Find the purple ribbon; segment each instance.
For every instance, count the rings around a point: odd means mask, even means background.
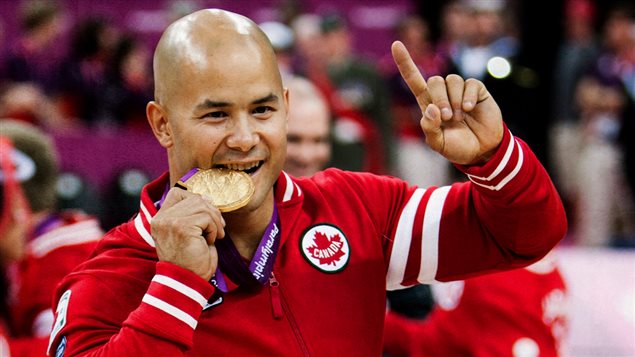
[[[157,208],[161,207],[167,195],[170,188],[169,183],[170,182],[168,182],[165,189],[163,194],[160,200],[155,204]],[[195,169],[192,169],[182,177],[179,181],[184,182],[191,178],[195,173],[199,171],[199,169],[197,168],[193,168]]]
[[[225,280],[223,273],[235,283],[249,289],[254,289],[267,283],[269,280],[278,251],[281,233],[280,232],[280,225],[277,207],[274,201],[273,213],[270,221],[268,225],[249,265],[245,261],[238,251],[228,234],[222,239],[218,239],[214,242],[218,252],[218,267],[211,281],[214,286],[225,293],[229,291],[226,280]],[[200,169],[194,168],[179,180],[184,183]],[[157,207],[160,208],[169,190],[169,182],[163,195],[159,202],[157,202]]]
[[[215,275],[215,286],[224,292],[229,291],[222,275],[223,273],[234,282],[239,285],[250,289],[254,289],[259,286],[266,284],[269,280],[277,254],[279,248],[280,236],[280,224],[276,205],[274,204],[273,214],[268,225],[249,265],[245,261],[236,248],[228,234],[222,239],[216,240],[215,245],[217,249],[219,261],[218,268]]]

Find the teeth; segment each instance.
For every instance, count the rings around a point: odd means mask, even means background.
[[[237,163],[225,164],[224,166],[230,169],[234,170],[243,171],[248,170],[255,167],[259,165],[259,161],[254,161],[256,162],[244,163]]]

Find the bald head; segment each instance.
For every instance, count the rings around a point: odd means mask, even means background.
[[[204,70],[228,71],[232,64],[247,57],[252,61],[271,63],[271,70],[276,70],[279,77],[274,51],[267,37],[253,21],[241,15],[218,9],[204,9],[181,18],[170,25],[163,34],[156,48],[153,62],[155,87],[155,100],[160,103],[168,101],[174,91],[187,84],[188,77],[184,76],[184,72],[193,73]]]

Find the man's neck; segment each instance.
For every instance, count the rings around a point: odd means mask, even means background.
[[[251,260],[261,240],[266,229],[270,222],[273,212],[273,194],[270,195],[259,208],[253,211],[232,213],[223,215],[226,222],[225,231],[231,238],[236,248],[242,257]]]

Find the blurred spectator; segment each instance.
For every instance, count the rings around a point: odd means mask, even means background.
[[[320,31],[321,16],[314,14],[301,14],[292,21],[291,26],[294,33],[294,49],[293,72],[308,78],[321,89],[321,83],[328,82],[328,77],[325,70],[326,64],[326,56],[324,47],[321,44],[321,29]]]
[[[333,120],[332,141],[332,158],[331,165],[342,169],[354,171],[385,172],[386,168],[385,156],[380,132],[376,123],[359,109],[353,106],[341,97],[329,70],[329,62],[336,46],[325,44],[327,35],[323,31],[326,20],[319,15],[313,14],[301,14],[294,19],[291,24],[294,34],[294,55],[292,61],[293,72],[308,79],[317,87],[327,100]],[[359,86],[362,91],[368,92],[367,83],[360,82]],[[346,58],[353,58],[349,53]],[[338,42],[331,39],[329,42]],[[349,48],[348,53],[353,50]]]
[[[29,82],[39,87],[47,93],[53,88],[55,79],[53,75],[58,64],[54,49],[63,30],[63,15],[61,9],[56,1],[41,0],[23,1],[19,14],[20,18],[21,32],[20,36],[9,50],[4,64],[6,80],[13,82]]]
[[[397,149],[400,154],[395,161],[395,174],[408,182],[422,187],[446,185],[450,183],[450,174],[451,164],[440,155],[432,150],[426,145],[424,136],[420,126],[421,112],[416,100],[410,91],[395,65],[390,52],[380,60],[381,69],[389,84],[395,128]],[[444,76],[448,74],[447,69],[448,65],[446,59],[437,52],[429,38],[429,30],[428,25],[419,15],[407,15],[396,25],[396,38],[406,45],[415,63],[425,79],[437,75]]]
[[[450,53],[451,65],[447,72],[459,74],[465,78],[475,78],[484,82],[490,92],[506,115],[506,124],[512,132],[530,145],[542,162],[546,162],[546,146],[548,117],[538,104],[540,78],[537,72],[523,61],[521,44],[518,40],[518,30],[515,26],[517,17],[512,7],[504,0],[465,0],[462,5],[467,11],[467,18],[463,25],[463,36]]]
[[[302,176],[309,177],[328,166],[331,156],[331,113],[326,100],[316,87],[309,80],[296,76],[286,80],[284,84],[289,89],[289,102],[287,140],[287,155],[284,170],[291,175],[298,177]]]
[[[474,27],[470,22],[470,11],[464,0],[451,0],[442,5],[441,12],[440,37],[437,42],[437,49],[439,54],[447,58],[454,56],[458,50],[461,43],[467,38],[470,31],[473,31]]]
[[[293,30],[288,26],[283,23],[275,21],[269,21],[259,24],[259,26],[265,33],[269,39],[276,54],[279,67],[283,81],[285,81],[294,74],[293,64],[294,56],[294,52],[295,36]]]
[[[11,141],[0,135],[0,170],[2,181],[0,189],[0,355],[9,357],[12,338],[10,329],[10,316],[9,302],[11,298],[11,281],[14,277],[13,270],[14,265],[21,260],[26,249],[26,240],[27,226],[30,219],[30,210],[22,189],[17,181],[16,169],[12,163],[13,155],[10,154],[14,151]],[[42,348],[46,346],[45,342],[41,341]]]
[[[620,245],[633,245],[635,240],[627,238],[635,236],[635,201],[633,197],[633,186],[627,181],[629,167],[626,163],[633,154],[633,130],[635,81],[635,13],[631,4],[619,4],[610,10],[602,28],[602,51],[590,69],[578,84],[576,94],[576,103],[579,115],[580,133],[576,144],[572,150],[575,154],[570,160],[574,163],[573,175],[562,177],[571,181],[564,181],[564,186],[572,188],[574,202],[572,212],[574,216],[574,232],[576,240],[579,244],[595,246]]]
[[[51,309],[52,291],[60,280],[89,255],[103,233],[96,218],[84,214],[78,211],[60,211],[56,209],[56,185],[58,174],[57,158],[51,139],[36,126],[16,120],[0,119],[0,134],[3,140],[12,144],[11,150],[3,150],[1,190],[5,196],[1,217],[11,222],[4,226],[14,232],[14,254],[8,257],[14,262],[10,284],[16,294],[8,300],[8,326],[12,339],[10,343],[13,353],[18,356],[28,351],[27,355],[44,356],[47,340],[53,324],[53,313]],[[7,229],[3,228],[1,242],[7,242],[5,233]],[[20,197],[20,191],[24,194],[24,203],[15,197]],[[6,179],[14,177],[14,182]]]
[[[595,25],[596,11],[594,3],[590,0],[569,0],[565,2],[564,21],[564,39],[557,51],[554,78],[554,85],[553,106],[555,119],[550,131],[550,161],[553,167],[555,180],[569,214],[572,214],[573,185],[576,179],[575,174],[575,167],[580,135],[579,113],[576,109],[575,98],[575,89],[582,76],[589,72],[600,51],[600,44],[595,31]]]
[[[384,337],[384,351],[389,357],[410,356],[500,356],[529,357],[567,355],[562,351],[568,328],[567,304],[568,298],[568,289],[552,254],[540,261],[526,268],[488,275],[455,282],[434,285],[435,306],[429,316],[422,320],[409,319],[391,311],[387,313]]]
[[[558,50],[554,85],[554,113],[557,121],[576,121],[578,118],[575,110],[574,99],[575,86],[582,76],[589,71],[598,55],[600,50],[600,45],[595,29],[596,10],[593,0],[567,0],[564,6],[564,17],[563,22],[564,38]]]
[[[8,83],[2,88],[0,88],[0,117],[9,117],[21,120],[48,129],[63,129],[66,125],[66,121],[61,114],[55,104],[43,91],[39,86],[32,82],[16,82],[12,83]]]
[[[112,126],[116,119],[109,114],[107,104],[102,98],[111,79],[107,76],[111,75],[110,68],[113,53],[119,37],[118,30],[105,19],[98,17],[90,17],[80,21],[74,30],[71,41],[71,52],[62,64],[59,73],[57,93],[59,97],[63,113],[67,118],[73,118],[78,125],[82,126],[105,127]]]
[[[326,14],[320,22],[321,40],[326,67],[326,75],[316,79],[315,83],[322,89],[331,104],[336,118],[334,125],[334,158],[338,167],[356,171],[370,171],[378,173],[392,172],[391,156],[394,146],[393,127],[390,110],[390,99],[386,84],[375,64],[359,57],[354,53],[351,34],[345,19],[340,14]],[[320,79],[328,81],[320,83]]]
[[[607,71],[604,74],[621,83],[621,90],[625,98],[625,102],[621,117],[620,133],[618,138],[624,157],[622,162],[631,194],[631,209],[635,204],[635,139],[635,91],[635,5],[631,2],[619,2],[612,7],[604,27],[604,32],[606,51],[600,58],[596,68]],[[630,246],[635,245],[635,237],[631,238]]]
[[[148,102],[153,99],[153,89],[150,52],[145,45],[129,34],[119,39],[114,49],[107,71],[106,78],[108,82],[102,98],[104,102],[104,119],[108,118],[114,126],[136,130],[147,130],[147,124],[145,109]]]
[[[617,138],[620,128],[626,100],[619,84],[600,77],[587,77],[581,81],[578,87],[578,103],[581,113],[582,136],[576,161],[575,184],[576,202],[574,215],[576,219],[574,232],[578,244],[593,246],[608,246],[614,237],[622,234],[620,227],[630,231],[633,227],[633,214],[632,203],[629,199],[629,188],[626,184],[622,163],[623,153],[617,142]]]

